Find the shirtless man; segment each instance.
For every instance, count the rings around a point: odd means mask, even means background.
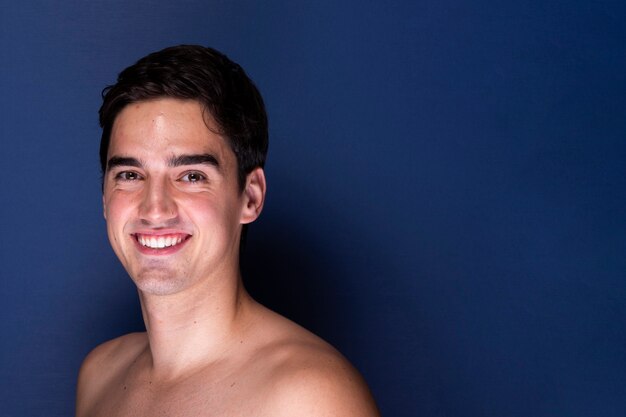
[[[241,230],[260,215],[267,186],[263,169],[268,142],[267,121],[261,95],[240,67],[215,50],[194,46],[179,46],[152,53],[121,73],[116,84],[106,89],[99,117],[103,130],[100,154],[103,173],[103,205],[109,239],[114,251],[137,286],[147,332],[126,335],[100,345],[87,356],[80,370],[77,392],[77,417],[154,416],[359,416],[379,416],[376,406],[363,379],[340,353],[313,334],[255,302],[243,287],[239,267]]]

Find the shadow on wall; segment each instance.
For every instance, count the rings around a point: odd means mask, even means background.
[[[371,337],[371,326],[382,324],[383,317],[400,313],[395,310],[389,310],[386,294],[391,293],[406,294],[389,259],[377,250],[370,236],[347,219],[342,214],[327,197],[311,195],[303,199],[303,187],[299,186],[299,197],[297,202],[285,194],[272,195],[271,207],[266,207],[261,217],[251,225],[243,252],[241,265],[244,284],[251,295],[262,304],[292,320],[325,339],[336,347],[357,351],[364,350],[354,345],[361,338]],[[281,190],[297,189],[287,179],[275,188]],[[396,323],[402,321],[394,317]]]
[[[317,334],[328,334],[336,324],[336,319],[339,315],[339,308],[333,301],[332,295],[336,293],[333,282],[338,282],[338,265],[341,261],[322,244],[317,243],[295,220],[285,216],[274,216],[264,213],[264,217],[251,226],[242,258],[242,274],[247,289],[253,297],[262,304],[294,321]],[[330,327],[329,318],[334,321],[334,326]]]

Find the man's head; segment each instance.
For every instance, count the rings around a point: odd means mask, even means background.
[[[103,173],[103,205],[109,239],[115,253],[142,292],[162,295],[176,293],[200,285],[218,285],[226,277],[238,276],[239,249],[246,226],[257,218],[262,210],[266,187],[263,169],[268,142],[266,113],[259,92],[240,67],[215,50],[196,46],[178,46],[151,54],[120,73],[116,84],[104,90],[104,102],[100,110],[100,122],[103,128],[100,155]]]
[[[102,173],[106,172],[107,156],[112,128],[117,116],[128,104],[163,98],[172,98],[198,101],[219,130],[218,133],[225,138],[236,157],[240,190],[244,189],[246,177],[254,168],[264,166],[268,145],[268,135],[267,118],[262,98],[258,90],[239,65],[233,62],[227,57],[214,49],[191,45],[182,45],[165,49],[148,55],[120,73],[116,84],[108,87],[103,91],[103,103],[99,111],[102,134],[100,148],[100,158]]]
[[[121,73],[116,84],[104,90],[100,118],[103,129],[100,153],[103,175],[103,205],[109,239],[114,251],[141,291],[148,293],[171,294],[196,285],[221,282],[218,276],[237,276],[240,247],[247,224],[255,220],[262,210],[266,188],[263,168],[268,145],[267,119],[260,93],[240,67],[215,50],[196,46],[179,46],[152,53]]]

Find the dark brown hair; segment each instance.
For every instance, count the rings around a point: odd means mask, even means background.
[[[102,133],[100,148],[100,158],[102,173],[106,171],[107,155],[112,127],[117,116],[125,106],[131,103],[166,97],[184,99],[197,100],[212,117],[216,123],[220,134],[225,137],[237,159],[239,184],[241,191],[245,186],[246,177],[255,167],[264,167],[268,146],[268,130],[267,117],[263,101],[259,91],[240,66],[221,53],[211,48],[193,45],[181,45],[164,49],[146,56],[120,73],[116,83],[105,88],[102,93],[103,103],[99,111],[99,117]]]

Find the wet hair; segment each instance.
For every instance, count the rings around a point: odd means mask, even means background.
[[[102,129],[100,148],[100,162],[103,175],[106,170],[107,156],[112,128],[116,118],[125,107],[132,103],[162,98],[172,98],[198,101],[210,115],[217,125],[217,132],[225,138],[236,157],[240,190],[244,189],[247,175],[256,167],[264,167],[268,146],[268,128],[267,117],[263,101],[259,91],[240,66],[215,49],[194,45],[179,45],[149,54],[121,72],[115,84],[107,87],[102,91],[103,103],[99,111],[99,118]]]

